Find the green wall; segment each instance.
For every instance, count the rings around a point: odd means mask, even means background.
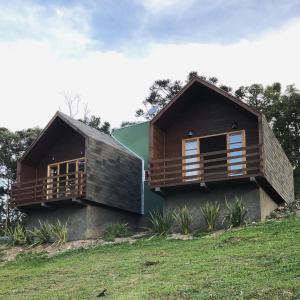
[[[144,122],[142,123],[113,130],[112,136],[125,146],[135,153],[144,160],[144,170],[148,170],[149,152],[149,122]],[[148,185],[148,182],[144,182],[144,213],[148,215],[150,210],[157,209],[162,209],[163,202],[163,198],[157,194],[151,191]]]

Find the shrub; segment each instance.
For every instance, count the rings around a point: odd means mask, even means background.
[[[52,224],[51,227],[51,232],[52,238],[57,245],[61,245],[65,243],[66,243],[67,239],[68,228],[67,227],[67,223],[63,224],[58,220],[56,224]]]
[[[247,220],[246,221],[247,210],[243,204],[241,199],[237,197],[235,197],[235,199],[232,203],[228,203],[226,200],[227,211],[224,218],[223,223],[225,223],[229,225],[229,227],[236,227],[240,226],[245,225]]]
[[[203,206],[201,208],[201,212],[204,218],[207,228],[208,231],[210,232],[214,230],[216,221],[219,215],[220,207],[218,203],[212,203],[208,202]]]
[[[150,217],[149,219],[152,225],[152,228],[153,232],[160,235],[164,235],[168,234],[171,230],[175,220],[174,217],[174,213],[170,212],[167,212],[163,213],[157,210],[156,211],[150,212]]]
[[[5,231],[5,236],[7,236],[7,238],[8,244],[13,245],[20,245],[18,246],[29,244],[32,242],[32,238],[29,232],[27,231],[26,230],[24,226],[18,223],[15,227],[8,227]]]
[[[43,223],[39,220],[39,227],[34,229],[31,233],[33,237],[33,245],[38,245],[50,243],[56,243],[60,245],[66,242],[67,238],[67,224],[62,224],[58,219],[57,223],[53,224]]]
[[[53,243],[54,241],[52,235],[52,227],[51,225],[47,223],[42,223],[39,219],[39,227],[37,228],[35,228],[31,231],[30,231],[33,237],[33,245],[38,245],[42,244]]]
[[[190,233],[191,229],[191,225],[193,216],[192,215],[188,208],[186,206],[178,210],[174,213],[174,217],[181,230],[182,235],[183,234],[187,234]]]
[[[113,241],[115,238],[120,237],[127,237],[131,235],[132,235],[132,233],[129,228],[127,223],[111,223],[106,226],[103,236],[104,239],[108,241]]]

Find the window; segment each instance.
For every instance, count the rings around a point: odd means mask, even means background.
[[[241,175],[245,174],[245,170],[244,170],[246,166],[245,163],[245,150],[243,150],[239,149],[245,147],[245,135],[244,131],[240,131],[238,132],[228,133],[227,138],[227,149],[232,151],[230,151],[227,156],[228,158],[228,171],[229,171],[228,175],[230,176],[234,176]]]
[[[200,179],[196,177],[196,176],[200,174],[200,170],[192,170],[195,169],[199,169],[200,167],[200,157],[198,156],[194,157],[194,154],[195,155],[199,154],[199,140],[197,139],[193,139],[189,140],[185,140],[183,143],[183,156],[193,156],[193,157],[188,157],[183,160],[183,176],[186,177],[192,177],[189,179],[190,178],[183,179],[187,181],[194,180]]]
[[[245,141],[245,130],[230,132],[213,135],[199,137],[182,140],[182,155],[185,157],[191,155],[198,155],[195,157],[188,157],[183,159],[183,173],[184,181],[198,180],[206,176],[207,178],[212,177],[236,176],[245,174],[246,162],[245,156],[246,150],[239,148],[244,148],[246,144]],[[205,157],[199,155],[205,153]],[[226,150],[231,150],[226,154]]]

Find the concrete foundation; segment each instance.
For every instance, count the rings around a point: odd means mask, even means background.
[[[265,219],[277,206],[275,202],[263,191],[261,187],[257,186],[255,182],[251,182],[249,183],[220,187],[214,187],[208,190],[202,189],[191,191],[178,191],[170,192],[165,196],[164,207],[164,211],[170,211],[186,206],[190,209],[194,216],[194,222],[192,226],[194,229],[205,226],[205,222],[201,213],[200,208],[202,206],[207,202],[218,202],[220,205],[220,214],[215,226],[218,229],[225,227],[222,223],[226,212],[226,200],[228,203],[233,202],[236,196],[240,198],[246,207],[248,211],[247,217],[252,221],[260,221]]]
[[[37,208],[31,208],[27,213],[26,223],[28,228],[39,227],[39,219],[41,222],[56,223],[58,219],[63,223],[67,222],[68,230],[68,239],[73,240],[97,238],[100,237],[107,224],[112,223],[128,223],[129,227],[134,230],[138,230],[140,226],[144,226],[145,222],[145,217],[137,214],[124,211],[103,206],[88,204],[85,206],[74,203],[62,205],[52,208],[39,207]]]

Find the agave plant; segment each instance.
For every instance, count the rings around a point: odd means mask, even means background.
[[[183,234],[187,234],[190,233],[191,229],[191,225],[193,217],[189,209],[185,206],[184,207],[176,211],[175,210],[174,217],[175,219],[177,224],[180,226],[181,231]]]
[[[241,199],[240,198],[236,196],[233,202],[231,204],[226,201],[227,210],[223,223],[225,223],[229,225],[229,227],[238,227],[246,224],[247,220],[246,218],[247,212],[247,210],[243,204]]]
[[[35,228],[31,231],[30,231],[33,237],[34,242],[33,245],[38,245],[42,244],[53,243],[54,242],[52,234],[52,227],[51,225],[47,223],[42,223],[39,219],[39,227],[37,228]]]
[[[29,232],[27,231],[26,230],[24,226],[18,223],[15,227],[8,227],[4,232],[6,237],[7,235],[8,239],[8,243],[12,245],[25,245],[31,243],[31,236]]]
[[[67,225],[67,223],[63,224],[58,220],[56,224],[52,224],[51,227],[51,234],[52,238],[57,245],[61,245],[65,243],[66,243],[67,239],[68,230]]]
[[[171,230],[175,220],[173,212],[167,212],[163,213],[157,210],[156,211],[150,212],[150,217],[149,219],[152,225],[152,229],[154,233],[161,235],[167,235]]]
[[[207,202],[205,205],[200,208],[202,214],[204,218],[207,228],[208,231],[210,232],[214,230],[216,221],[219,215],[220,207],[218,203],[216,201],[215,203]]]

